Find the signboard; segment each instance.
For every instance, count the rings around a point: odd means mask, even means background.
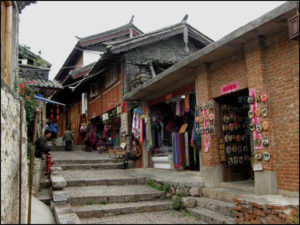
[[[127,118],[128,117],[127,113],[122,113],[120,117],[121,118],[121,122],[120,133],[122,135],[124,135],[128,133],[128,129]]]
[[[255,163],[253,166],[253,171],[262,171],[263,170],[262,163]]]
[[[224,94],[232,92],[238,89],[239,87],[239,85],[237,81],[223,86],[221,88],[221,94]]]

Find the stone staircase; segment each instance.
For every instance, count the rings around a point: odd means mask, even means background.
[[[137,218],[135,223],[166,223],[164,222],[159,222],[167,216],[171,223],[196,223],[193,219],[186,217],[178,212],[173,210],[172,201],[165,198],[165,193],[149,187],[145,185],[145,178],[130,175],[124,170],[120,169],[122,164],[120,159],[116,158],[94,159],[55,159],[53,167],[60,167],[57,174],[53,173],[51,176],[53,188],[56,184],[56,181],[63,183],[63,189],[59,190],[53,190],[53,199],[52,206],[57,223],[66,224],[71,223],[75,224],[86,223],[94,223],[99,224],[104,223],[108,224],[123,223],[133,223],[133,218]],[[152,214],[162,212],[160,218],[153,218]],[[134,162],[129,160],[129,167],[134,167]],[[55,176],[62,178],[58,179],[54,179]]]

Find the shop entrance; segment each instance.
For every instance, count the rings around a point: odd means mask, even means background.
[[[248,180],[254,180],[254,175],[253,170],[251,164],[251,159],[253,155],[252,133],[249,128],[250,119],[248,116],[248,112],[250,108],[247,101],[248,95],[248,89],[244,89],[244,90],[224,96],[215,99],[220,106],[221,126],[220,124],[221,134],[219,138],[219,146],[223,145],[225,152],[226,157],[222,159],[223,171],[223,181],[228,182]]]
[[[163,102],[157,104],[149,108],[149,114],[152,125],[152,140],[151,159],[153,168],[157,168],[168,169],[175,168],[189,170],[195,170],[199,171],[199,150],[195,146],[191,146],[191,141],[194,122],[194,114],[196,101],[194,92],[184,95],[180,95]]]

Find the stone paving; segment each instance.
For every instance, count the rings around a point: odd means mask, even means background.
[[[101,218],[97,218],[81,219],[81,223],[90,224],[204,224],[203,222],[184,216],[183,214],[177,211],[173,210],[169,210],[165,211],[162,211],[142,213],[138,213],[130,214],[115,216],[110,216]]]

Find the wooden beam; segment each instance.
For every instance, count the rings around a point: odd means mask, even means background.
[[[8,7],[6,7],[6,17],[5,36],[5,52],[6,54],[4,56],[4,70],[3,68],[4,75],[4,79],[7,85],[10,86],[10,81],[11,81],[10,77],[11,73],[10,69],[11,61],[11,52],[12,26],[12,7],[11,5]]]

